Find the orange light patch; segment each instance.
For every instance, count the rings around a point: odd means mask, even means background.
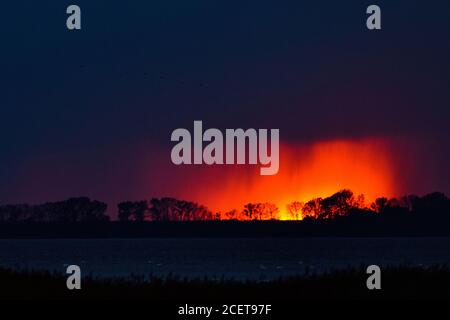
[[[223,166],[202,166],[195,169],[195,180],[186,183],[190,186],[177,194],[180,196],[204,204],[215,212],[224,212],[234,209],[241,211],[246,203],[253,202],[271,202],[276,204],[280,210],[280,219],[290,219],[285,205],[293,201],[301,201],[305,202],[313,198],[328,196],[344,188],[352,190],[356,195],[364,194],[367,203],[380,196],[391,196],[395,194],[392,164],[389,143],[381,139],[364,139],[362,140],[338,140],[318,142],[310,144],[281,144],[280,149],[280,169],[278,174],[273,176],[260,176],[258,166],[241,165]]]

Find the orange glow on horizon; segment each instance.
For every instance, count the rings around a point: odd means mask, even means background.
[[[205,205],[214,212],[224,213],[233,209],[241,212],[244,205],[251,202],[272,202],[280,209],[280,219],[290,219],[286,207],[288,203],[295,201],[305,202],[318,197],[327,197],[342,189],[351,189],[355,195],[364,194],[367,205],[380,196],[392,196],[396,193],[393,176],[393,167],[390,152],[391,148],[388,142],[382,139],[363,139],[361,140],[337,140],[318,142],[310,144],[280,144],[280,169],[277,175],[269,176],[259,176],[259,166],[238,165],[222,166],[204,166],[196,168],[196,181],[189,182],[189,187],[181,191],[180,196]]]

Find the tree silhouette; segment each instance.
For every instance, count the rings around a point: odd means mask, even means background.
[[[120,221],[143,221],[145,220],[145,216],[148,211],[148,205],[146,201],[137,201],[135,202],[129,201],[125,202],[123,202],[118,204],[118,216]]]
[[[260,220],[265,220],[269,219],[272,220],[279,219],[279,210],[277,206],[275,204],[267,202],[260,205],[260,211],[262,211],[262,214],[260,217]],[[261,216],[263,217],[262,219]]]
[[[258,205],[258,204],[249,203],[244,206],[243,215],[249,220],[253,220],[257,218],[257,214],[259,214]]]
[[[380,197],[382,198],[377,198],[370,206],[371,209],[379,213],[385,212],[384,211],[387,206],[388,200],[386,197]]]
[[[321,203],[322,202],[322,198],[315,198],[306,202],[302,209],[302,214],[304,218],[314,219],[318,219],[322,217],[323,217],[323,211]]]
[[[291,216],[293,220],[300,220],[302,217],[302,210],[304,206],[304,203],[299,201],[293,201],[287,205],[287,209]]]
[[[331,197],[324,198],[320,203],[321,207],[321,212],[319,216],[320,219],[326,219],[333,218],[337,216],[345,216],[351,208],[357,207],[357,200],[356,202],[352,191],[345,189],[335,193]]]
[[[164,198],[158,199],[154,198],[150,200],[151,207],[149,208],[151,214],[152,220],[157,221],[182,221],[205,220],[212,220],[215,216],[206,207],[190,201],[178,200],[174,198]]]
[[[233,210],[225,212],[225,215],[224,215],[226,219],[230,220],[234,220],[239,219],[239,215],[237,210],[233,209]]]

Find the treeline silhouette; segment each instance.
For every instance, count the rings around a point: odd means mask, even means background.
[[[281,216],[279,207],[272,203],[247,203],[240,211],[234,210],[223,212],[213,212],[206,207],[197,203],[168,197],[146,200],[122,202],[118,204],[118,219],[123,222],[132,221],[199,221],[222,220],[251,221],[288,219],[309,221],[318,220],[334,220],[338,218],[378,217],[389,219],[415,218],[419,217],[436,220],[450,220],[450,199],[440,192],[429,193],[423,197],[412,195],[389,199],[384,197],[376,199],[373,203],[366,204],[363,195],[356,195],[350,190],[344,189],[328,197],[311,199],[305,203],[300,201],[295,201],[286,205],[286,211],[289,216]],[[106,203],[90,199],[86,197],[79,197],[57,202],[34,205],[25,204],[0,206],[0,222],[55,222],[60,223],[83,222],[102,222],[109,221],[109,217],[106,213],[107,207]]]
[[[92,201],[86,197],[80,197],[78,198],[72,198],[62,201],[47,203],[36,205],[21,204],[17,205],[6,205],[0,206],[0,222],[54,222],[61,223],[109,221],[110,217],[106,214],[107,204],[96,200]]]
[[[149,201],[131,201],[123,202],[118,204],[118,217],[120,221],[145,221],[179,221],[212,220],[220,220],[220,215],[215,215],[207,208],[194,202],[180,200],[173,198],[166,197],[160,199],[154,198]]]
[[[278,220],[282,218],[289,220],[328,220],[340,217],[354,217],[376,215],[391,218],[399,218],[414,215],[433,219],[442,218],[450,218],[450,199],[440,192],[431,193],[422,197],[411,195],[389,199],[384,197],[378,198],[372,203],[366,205],[364,195],[355,196],[351,190],[345,189],[325,198],[315,198],[307,202],[294,201],[286,206],[286,211],[290,216],[281,217],[280,210],[275,204],[269,202],[261,203],[247,203],[241,211],[233,210],[222,213],[218,212],[214,213],[205,207],[196,203],[170,198],[152,199],[148,201],[123,202],[118,205],[120,221],[184,221],[207,220],[236,220],[243,221],[266,220]]]

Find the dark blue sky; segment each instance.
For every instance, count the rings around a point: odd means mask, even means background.
[[[191,127],[193,119],[203,120],[208,127],[230,128],[237,127],[280,128],[282,140],[295,142],[342,138],[386,137],[403,137],[421,144],[421,165],[434,168],[426,171],[429,187],[450,193],[450,130],[449,126],[450,112],[450,1],[196,1],[26,1],[2,2],[1,33],[0,157],[0,202],[41,201],[81,194],[114,199],[140,196],[139,164],[143,161],[139,152],[146,152],[145,158],[169,155],[171,130],[180,127]],[[377,3],[382,9],[382,31],[371,32],[365,28],[366,6]],[[73,2],[82,8],[82,31],[67,31],[65,8]],[[411,180],[419,183],[424,176],[419,175]]]

